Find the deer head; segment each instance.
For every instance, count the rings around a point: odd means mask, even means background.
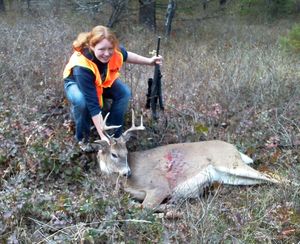
[[[138,130],[144,130],[145,128],[143,125],[143,119],[141,115],[141,122],[140,126],[135,126],[135,117],[133,109],[132,111],[132,124],[131,128],[125,131],[119,138],[115,138],[112,136],[108,136],[110,144],[103,140],[99,140],[95,142],[98,146],[97,145],[98,150],[97,159],[99,163],[101,171],[107,174],[117,173],[122,176],[128,177],[131,175],[131,171],[129,167],[127,159],[128,151],[126,145],[126,143],[129,139],[131,135],[131,132]],[[109,115],[108,113],[104,119],[102,124],[103,131],[114,128],[117,126],[106,126],[106,121]]]

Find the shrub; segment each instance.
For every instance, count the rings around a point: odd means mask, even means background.
[[[299,2],[298,0],[271,0],[267,1],[255,0],[240,0],[241,8],[240,7],[241,14],[245,15],[249,14],[251,15],[255,14],[256,15],[265,15],[271,17],[293,14],[300,10],[298,8]]]
[[[286,50],[289,51],[299,52],[300,50],[300,24],[295,24],[297,25],[294,25],[286,37],[281,37],[280,40],[281,47]]]

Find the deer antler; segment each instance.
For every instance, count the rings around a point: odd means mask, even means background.
[[[103,131],[104,131],[117,128],[121,127],[121,125],[119,125],[107,126],[106,123],[108,117],[110,113],[107,113],[101,125]],[[103,118],[103,117],[101,114],[102,118]]]
[[[125,137],[126,136],[128,132],[138,130],[145,130],[145,127],[143,125],[143,116],[141,116],[141,122],[140,126],[135,126],[135,114],[133,108],[132,111],[132,126],[122,134]]]

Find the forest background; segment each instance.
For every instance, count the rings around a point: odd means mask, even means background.
[[[66,1],[0,0],[0,9],[0,239],[2,243],[300,243],[300,166],[299,162],[300,122],[299,53],[300,49],[299,0],[246,0],[196,1],[188,0],[166,1],[104,0],[100,1],[72,0]],[[76,146],[73,127],[69,117],[69,106],[63,92],[62,71],[72,52],[72,42],[80,31],[88,31],[97,24],[109,25],[116,32],[122,43],[128,50],[147,56],[155,48],[157,35],[162,35],[161,53],[164,58],[162,69],[163,94],[165,110],[158,121],[152,121],[151,116],[145,108],[148,78],[153,77],[153,68],[125,64],[122,77],[132,89],[133,96],[130,106],[139,114],[143,114],[147,130],[139,133],[128,144],[129,150],[141,150],[171,143],[216,139],[224,140],[234,144],[243,152],[255,159],[254,168],[285,180],[283,184],[240,187],[214,185],[209,188],[206,194],[195,200],[186,199],[175,206],[177,217],[140,210],[116,184],[101,174],[92,154],[82,153]]]

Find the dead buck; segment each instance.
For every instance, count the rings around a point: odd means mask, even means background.
[[[169,198],[175,201],[180,198],[191,198],[199,196],[199,192],[206,186],[214,182],[218,182],[233,185],[253,185],[267,182],[278,183],[278,181],[251,168],[248,164],[254,161],[246,155],[241,153],[231,144],[218,140],[188,143],[171,144],[144,151],[134,152],[128,153],[126,145],[132,131],[145,129],[141,117],[141,126],[135,126],[134,122],[135,118],[133,110],[132,112],[132,127],[123,133],[120,138],[110,138],[110,145],[104,141],[98,141],[99,145],[99,149],[97,157],[101,171],[109,175],[116,173],[127,177],[124,190],[129,193],[135,198],[142,201],[143,207],[150,208],[154,208],[159,206],[163,200]]]

